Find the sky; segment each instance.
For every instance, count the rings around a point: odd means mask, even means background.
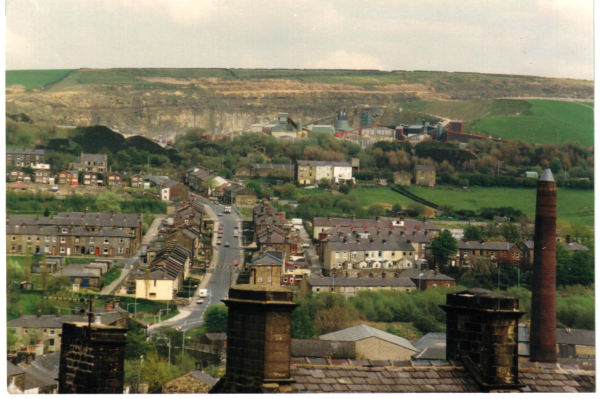
[[[57,69],[150,67],[175,68],[305,68],[454,71],[530,75],[584,79],[593,79],[593,0],[288,0],[267,1],[263,0],[6,0],[6,69]]]

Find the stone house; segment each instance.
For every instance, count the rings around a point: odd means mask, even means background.
[[[404,186],[410,186],[412,177],[408,172],[402,171],[398,171],[400,172],[395,172],[393,175],[393,183],[397,185]]]
[[[66,171],[59,172],[57,176],[57,184],[74,185],[78,185],[78,172],[76,171],[64,170]]]
[[[300,292],[303,297],[310,292],[318,293],[319,292],[330,292],[341,293],[347,298],[356,296],[362,290],[370,291],[385,290],[397,290],[409,292],[415,289],[416,285],[411,279],[404,277],[397,277],[387,276],[385,272],[379,277],[310,277],[303,279],[300,285]]]
[[[294,178],[296,167],[295,169],[295,165],[287,164],[260,164],[256,163],[252,165],[252,175],[258,177],[266,177],[270,176]]]
[[[136,188],[144,188],[145,178],[141,175],[137,174],[130,176],[130,183],[131,187]]]
[[[436,184],[436,171],[434,166],[428,165],[416,165],[414,171],[414,181],[416,185],[433,186]]]
[[[250,270],[250,284],[255,285],[263,285],[275,287],[281,287],[281,280],[284,268],[284,261],[270,253],[265,253],[252,259],[248,266]]]
[[[189,188],[182,183],[175,180],[170,179],[164,182],[159,186],[159,191],[162,201],[178,201],[187,200],[189,197]]]
[[[324,179],[331,181],[333,183],[344,183],[348,181],[352,181],[352,167],[350,163],[346,162],[316,161],[298,160],[296,168],[297,172],[296,180],[302,185],[308,185],[317,184]]]
[[[134,214],[66,212],[61,212],[54,216],[47,217],[31,216],[7,216],[6,237],[7,249],[9,253],[16,254],[35,253],[39,252],[61,256],[85,255],[108,256],[129,256],[135,252],[140,244],[142,236],[142,220],[140,215]]]
[[[105,173],[108,169],[107,158],[107,154],[90,154],[80,153],[80,162],[72,164],[72,169],[77,171],[84,172]]]
[[[33,163],[40,163],[44,161],[45,151],[40,149],[10,148],[6,148],[6,161],[7,165],[13,165],[22,167],[29,166]]]
[[[113,172],[108,174],[104,177],[105,181],[105,185],[111,187],[123,187],[125,184],[125,182],[120,174]]]
[[[103,273],[103,269],[99,267],[90,267],[86,264],[71,264],[66,266],[54,274],[54,277],[68,277],[73,284],[78,284],[81,288],[85,288],[89,287],[93,288],[97,288],[101,286],[100,278]]]
[[[476,257],[482,257],[487,258],[496,263],[503,261],[517,264],[524,255],[522,248],[514,243],[502,242],[488,242],[484,240],[476,241],[468,241],[463,239],[458,241],[459,249],[457,256],[451,257],[449,261],[450,265],[462,267],[470,267],[472,259]]]
[[[413,268],[405,270],[400,273],[400,276],[410,278],[412,281],[420,291],[424,291],[428,289],[445,288],[455,286],[457,282],[453,278],[440,273],[439,268],[435,268],[435,270],[421,270]]]
[[[225,187],[223,191],[223,203],[227,204],[251,206],[255,205],[256,201],[256,193],[251,189],[247,187],[240,186],[234,185],[230,185],[232,186]]]
[[[24,181],[26,175],[23,170],[18,169],[11,171],[8,175],[8,179],[10,182],[23,181]]]
[[[97,186],[98,184],[98,178],[97,174],[89,172],[84,172],[82,178],[82,184],[86,186]]]
[[[320,340],[347,341],[355,342],[356,352],[366,359],[373,360],[382,360],[403,361],[410,360],[412,355],[418,352],[418,349],[406,339],[366,325],[362,324],[357,326],[319,336]]]
[[[34,174],[34,182],[37,183],[47,184],[49,183],[52,176],[51,172],[48,170],[36,170]]]

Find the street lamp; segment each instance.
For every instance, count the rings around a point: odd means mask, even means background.
[[[137,305],[136,300],[137,302],[137,298],[136,296],[134,303],[132,304],[131,303],[127,304],[127,312],[129,312],[129,306],[132,305],[134,305],[134,319],[138,318],[137,317]]]
[[[143,363],[144,356],[142,354],[140,357],[140,368],[138,378],[138,394],[139,392],[139,387],[141,383],[141,377],[142,373]]]
[[[167,337],[157,337],[157,339],[161,339],[168,340],[168,355],[169,369],[171,366],[171,339]]]

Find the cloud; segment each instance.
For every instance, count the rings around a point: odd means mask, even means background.
[[[10,61],[10,65],[15,67],[13,69],[24,69],[31,68],[31,64],[34,59],[34,47],[31,41],[15,33],[12,29],[6,28],[6,57],[7,65]]]

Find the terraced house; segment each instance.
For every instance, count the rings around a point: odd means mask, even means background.
[[[44,160],[45,151],[40,149],[12,148],[6,148],[6,161],[7,165],[13,165],[22,167],[29,166],[33,163],[43,162]]]
[[[6,239],[8,253],[13,254],[42,253],[61,256],[88,255],[113,257],[124,256],[130,256],[137,250],[142,238],[142,216],[137,214],[62,212],[55,217],[23,216],[7,216]]]
[[[310,185],[319,183],[321,180],[326,179],[333,183],[344,183],[352,180],[352,167],[350,163],[346,162],[316,161],[298,160],[296,169],[297,171],[296,180],[302,185]]]

